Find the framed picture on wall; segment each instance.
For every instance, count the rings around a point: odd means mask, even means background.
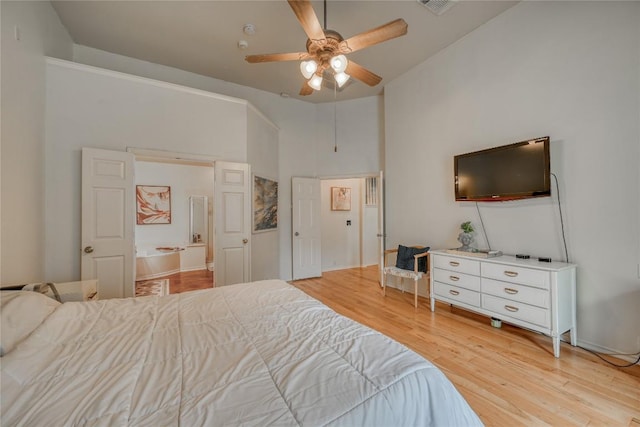
[[[277,230],[278,225],[278,182],[270,179],[254,175],[253,180],[253,233]]]
[[[331,187],[331,211],[351,211],[351,188],[347,187]]]
[[[171,224],[171,191],[170,186],[136,185],[136,221],[138,225],[163,224]]]

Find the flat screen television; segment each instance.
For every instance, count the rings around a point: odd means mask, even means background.
[[[535,139],[469,153],[454,156],[455,192],[455,201],[500,201],[513,200],[537,197],[547,197],[551,195],[550,180],[549,136]]]

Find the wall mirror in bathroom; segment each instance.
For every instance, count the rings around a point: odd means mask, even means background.
[[[197,196],[193,195],[189,197],[190,211],[189,232],[190,244],[196,244],[201,243],[207,246],[208,240],[208,196]]]

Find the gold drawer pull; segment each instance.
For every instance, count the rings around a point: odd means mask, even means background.
[[[504,291],[509,294],[517,294],[518,292],[518,290],[510,288],[504,288]]]
[[[460,279],[459,277],[455,276],[449,276],[450,280],[453,281],[459,281]]]
[[[449,290],[449,293],[455,296],[459,295],[459,291],[453,290]]]
[[[460,263],[455,261],[450,261],[449,264],[454,267],[456,267],[460,265]]]
[[[513,271],[504,271],[504,273],[505,275],[510,277],[514,277],[518,276],[518,273]]]
[[[520,310],[516,307],[511,306],[509,305],[505,305],[504,308],[508,311],[512,312],[516,312]]]

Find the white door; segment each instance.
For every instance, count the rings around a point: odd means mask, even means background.
[[[379,251],[380,255],[379,266],[379,283],[381,287],[383,283],[384,254],[385,248],[385,241],[386,237],[385,233],[384,214],[384,178],[383,171],[380,171],[378,179],[377,187],[378,195],[378,232],[377,236],[379,241]]]
[[[293,209],[292,216],[293,250],[292,254],[293,276],[294,280],[312,277],[318,277],[322,275],[321,266],[321,191],[320,179],[292,177],[292,203]]]
[[[134,156],[130,153],[86,148],[82,148],[82,159],[81,270],[81,280],[98,279],[98,299],[129,297],[134,296],[135,280],[134,261],[135,257],[134,230],[135,199],[134,184]]]
[[[214,264],[215,286],[223,286],[250,281],[250,249],[251,225],[249,164],[216,161],[214,167],[215,174],[214,185],[214,202],[215,222],[214,243],[215,247],[214,256]]]

